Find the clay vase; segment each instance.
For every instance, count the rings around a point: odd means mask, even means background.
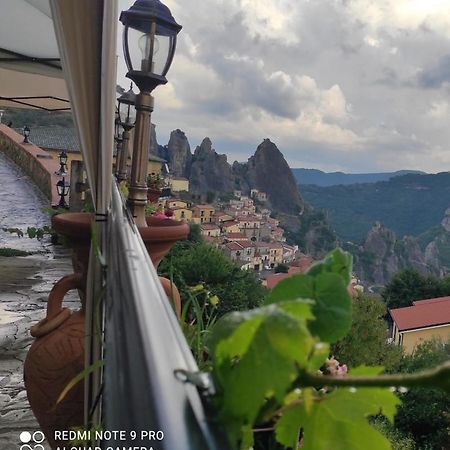
[[[94,218],[92,213],[68,213],[52,217],[52,226],[59,233],[69,238],[73,251],[72,261],[75,273],[64,277],[56,283],[49,295],[46,318],[31,328],[31,335],[36,338],[27,355],[24,367],[25,384],[30,405],[52,449],[65,445],[62,441],[54,442],[54,430],[69,430],[74,427],[82,426],[84,421],[84,382],[79,382],[69,391],[62,401],[57,404],[57,400],[69,382],[84,369],[85,324],[85,313],[84,308],[90,245],[90,225]],[[140,231],[154,265],[157,266],[177,240],[186,238],[190,230],[187,224],[170,220],[148,217],[147,222],[150,227],[139,227]],[[175,285],[165,278],[160,277],[161,283],[167,295],[173,302],[177,316],[181,317],[181,301],[179,292]],[[74,313],[70,310],[62,307],[64,296],[70,289],[78,289],[82,304],[81,310]]]
[[[24,380],[29,402],[35,416],[51,447],[55,449],[59,446],[64,446],[64,442],[54,440],[54,430],[69,430],[74,427],[82,426],[84,422],[83,412],[84,390],[84,384],[81,382],[68,392],[64,399],[57,405],[57,400],[69,382],[84,369],[85,321],[84,308],[74,313],[70,310],[62,307],[62,303],[65,295],[69,290],[74,289],[85,292],[85,280],[83,274],[77,273],[62,278],[55,285],[51,291],[48,299],[47,314],[45,318],[31,328],[30,332],[32,336],[36,338],[27,355],[24,365]]]
[[[156,268],[157,268],[162,259],[167,255],[173,245],[179,240],[185,240],[188,236],[190,230],[188,223],[177,221],[170,219],[164,219],[151,216],[146,216],[147,227],[138,227],[140,233],[152,261]]]

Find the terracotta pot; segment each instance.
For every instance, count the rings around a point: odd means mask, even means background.
[[[181,318],[182,308],[181,301],[181,297],[178,289],[175,284],[168,279],[164,277],[159,277],[159,279],[165,292],[169,299],[171,299],[176,313],[178,318]]]
[[[85,319],[84,309],[74,313],[68,309],[61,307],[65,294],[72,289],[85,290],[84,274],[77,273],[65,277],[56,283],[49,295],[46,318],[31,328],[31,335],[36,338],[27,355],[24,365],[24,380],[30,405],[49,443],[53,449],[64,445],[62,441],[54,442],[54,430],[69,430],[74,427],[83,425],[84,384],[80,382],[72,389],[60,403],[56,404],[58,398],[68,383],[84,369]]]
[[[169,252],[171,248],[177,241],[186,239],[189,233],[189,226],[184,222],[177,221],[170,219],[162,219],[147,215],[146,220],[148,227],[139,227],[139,231],[154,265],[157,267],[165,255]]]
[[[25,361],[24,372],[25,384],[30,405],[53,450],[65,444],[53,440],[55,430],[68,430],[83,423],[84,386],[83,381],[77,384],[57,406],[56,401],[69,382],[84,369],[85,319],[84,305],[90,246],[90,225],[95,215],[88,213],[67,213],[52,217],[53,228],[58,232],[68,237],[73,248],[72,262],[76,273],[65,277],[56,283],[49,295],[46,318],[31,328],[31,335],[36,338],[29,351]],[[153,263],[156,267],[177,240],[186,238],[190,230],[187,224],[166,219],[159,219],[150,217],[146,220],[150,227],[140,227],[139,229]],[[168,298],[172,299],[178,318],[181,314],[181,301],[178,289],[167,278],[159,277]],[[76,313],[62,307],[64,296],[70,289],[78,289],[82,303],[82,309]]]
[[[148,199],[150,203],[156,203],[159,199],[161,195],[161,190],[154,188],[149,187],[147,193],[147,199]]]

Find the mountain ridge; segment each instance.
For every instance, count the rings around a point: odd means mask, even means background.
[[[387,181],[397,176],[401,176],[409,174],[424,175],[427,173],[417,170],[400,170],[392,172],[359,173],[331,172],[325,172],[318,169],[302,168],[291,168],[292,171],[299,185],[315,185],[323,187],[326,187],[338,185],[348,185],[360,183],[373,183],[381,181]]]

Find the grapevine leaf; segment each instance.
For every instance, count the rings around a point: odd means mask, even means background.
[[[264,317],[257,309],[246,312],[234,312],[225,316],[217,322],[207,342],[209,347],[216,358],[220,360],[227,356],[231,357],[240,356],[246,351],[255,333]]]
[[[253,448],[254,441],[253,434],[253,430],[251,426],[247,425],[246,425],[242,427],[241,432],[241,445],[240,443],[241,450],[249,450]]]
[[[368,366],[362,365],[355,368],[352,368],[349,373],[352,376],[373,376],[378,375],[385,370],[383,366]]]
[[[282,281],[275,286],[266,297],[265,302],[267,304],[276,303],[282,301],[287,301],[301,299],[310,299],[314,298],[314,278],[304,274],[300,274],[288,278]]]
[[[352,256],[347,252],[342,251],[341,249],[337,248],[331,252],[321,261],[315,264],[308,270],[307,274],[314,277],[320,274],[325,273],[335,273],[341,276],[346,286],[350,283],[351,279],[352,265]]]
[[[307,368],[307,372],[314,373],[319,370],[322,365],[324,364],[330,353],[330,347],[328,344],[319,342],[314,345],[313,349],[308,361]]]
[[[306,323],[307,318],[311,316],[308,305],[298,300],[277,305],[271,305],[243,313],[234,313],[220,320],[212,332],[215,345],[213,352],[216,379],[224,395],[221,404],[221,414],[232,435],[236,435],[236,429],[242,430],[242,426],[253,424],[267,399],[274,397],[280,404],[291,386],[298,373],[298,366],[305,367],[314,342]],[[222,340],[215,336],[216,332]]]
[[[369,424],[367,417],[382,412],[391,415],[399,402],[398,398],[386,388],[362,388],[357,390],[347,389],[338,389],[314,402],[311,407],[306,408],[304,403],[297,405],[285,412],[276,425],[276,438],[278,442],[286,446],[295,448],[298,430],[303,428],[303,443],[302,450],[350,450],[391,450],[390,442]]]
[[[315,297],[316,302],[312,309],[315,316],[316,320],[310,323],[310,329],[312,333],[320,338],[320,340],[331,343],[335,342],[346,335],[351,325],[351,299],[346,286],[341,276],[335,273],[328,273],[324,272],[316,276]]]

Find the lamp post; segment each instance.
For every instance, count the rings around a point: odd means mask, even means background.
[[[56,183],[57,191],[58,195],[60,196],[60,200],[58,206],[60,208],[64,208],[68,209],[68,205],[65,200],[65,197],[69,194],[70,190],[70,185],[67,181],[66,183],[64,176],[61,180]]]
[[[24,144],[28,144],[31,142],[28,139],[31,130],[30,129],[28,126],[24,126],[23,131],[24,140],[23,141]]]
[[[128,178],[127,163],[129,152],[130,131],[134,128],[135,124],[134,122],[135,118],[134,108],[136,101],[136,94],[133,92],[131,83],[130,89],[118,98],[118,116],[119,122],[123,130],[121,137],[121,141],[120,150],[116,158],[116,166],[117,168],[116,175],[119,181],[125,180]]]
[[[138,0],[126,11],[121,11],[120,20],[124,26],[123,37],[123,46],[125,59],[128,70],[127,76],[136,84],[140,91],[136,98],[136,119],[130,187],[127,203],[138,226],[146,226],[145,215],[145,206],[147,202],[147,170],[151,125],[151,114],[153,110],[154,102],[151,92],[158,86],[167,83],[166,75],[171,65],[175,51],[177,36],[182,27],[176,23],[169,9],[158,0]],[[141,51],[140,57],[130,50],[130,46],[133,42]]]
[[[60,167],[59,171],[56,172],[56,174],[61,176],[67,174],[67,162],[68,158],[67,153],[63,150],[62,150],[59,155],[59,159]]]

